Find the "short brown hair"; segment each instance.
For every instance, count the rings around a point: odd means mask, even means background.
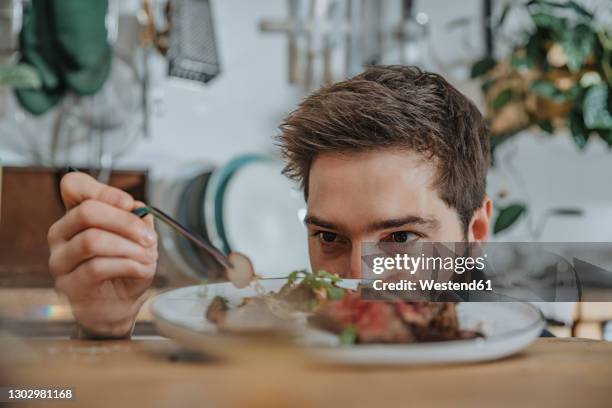
[[[362,73],[347,80],[324,87],[306,98],[286,119],[280,128],[282,132],[278,139],[282,154],[287,163],[283,173],[300,184],[307,199],[310,166],[314,158],[320,153],[329,152],[350,153],[392,148],[407,148],[436,161],[438,170],[435,185],[442,200],[457,211],[461,222],[466,230],[476,209],[482,205],[486,192],[486,176],[490,161],[489,139],[487,129],[482,116],[474,104],[438,74],[423,71],[415,67],[403,66],[378,66],[367,69]]]

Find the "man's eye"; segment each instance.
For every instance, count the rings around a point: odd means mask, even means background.
[[[403,243],[405,243],[414,240],[417,236],[416,234],[406,231],[400,231],[392,233],[383,239],[384,242]]]
[[[336,241],[337,237],[338,237],[336,233],[326,231],[322,231],[319,235],[321,241],[325,243],[332,243]]]

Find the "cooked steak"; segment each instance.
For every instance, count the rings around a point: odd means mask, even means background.
[[[406,343],[413,342],[415,338],[411,328],[403,323],[391,304],[380,302],[369,302],[368,306],[358,318],[355,325],[357,329],[357,341],[361,343]]]
[[[359,342],[366,343],[404,343],[414,341],[414,336],[408,326],[404,324],[390,303],[382,302],[365,301],[361,300],[358,292],[352,291],[346,291],[342,300],[325,302],[309,320],[312,324],[322,329],[336,333],[341,333],[346,327],[353,326],[357,329]]]
[[[349,326],[357,329],[357,343],[402,343],[449,340],[471,338],[482,336],[478,333],[473,331],[462,331],[459,326],[454,303],[446,302],[393,302],[361,300],[357,291],[347,291],[343,299],[339,301],[330,301],[323,303],[309,321],[314,325],[325,330],[340,334]]]

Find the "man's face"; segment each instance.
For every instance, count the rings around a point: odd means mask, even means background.
[[[442,201],[433,185],[436,171],[434,164],[415,152],[383,150],[370,152],[345,154],[329,153],[318,155],[312,163],[309,176],[308,214],[305,220],[308,230],[309,252],[312,270],[323,269],[341,276],[358,278],[360,274],[361,242],[407,242],[417,240],[444,242],[459,242],[466,238],[456,210],[448,206]],[[468,239],[485,240],[487,235],[474,237],[472,232],[468,231]],[[488,231],[488,219],[484,228]]]

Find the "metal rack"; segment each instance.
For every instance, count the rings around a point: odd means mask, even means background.
[[[288,17],[283,20],[266,19],[260,22],[260,31],[267,33],[281,33],[287,35],[288,77],[289,83],[302,85],[306,90],[310,90],[324,83],[329,83],[341,78],[354,75],[361,71],[364,66],[385,63],[410,64],[419,64],[428,35],[428,16],[424,13],[415,13],[413,0],[287,0]]]

